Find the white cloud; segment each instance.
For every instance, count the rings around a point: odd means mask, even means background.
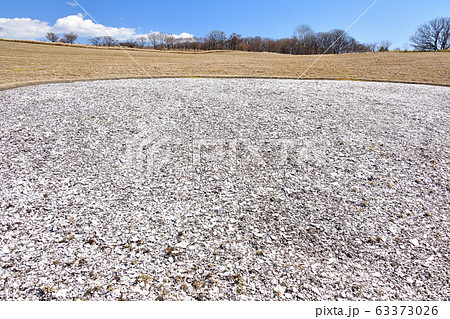
[[[73,15],[58,19],[53,27],[55,33],[73,32],[77,33],[81,37],[91,37],[106,36],[106,32],[110,36],[115,38],[119,40],[125,40],[134,37],[136,33],[136,29],[132,28],[122,28],[108,27],[101,24],[95,24],[92,20],[88,19],[84,19],[83,15],[80,13],[77,15]]]
[[[192,39],[195,37],[193,36],[195,35],[184,32],[178,35],[176,34],[168,34],[171,35],[176,39],[185,39],[183,40]],[[156,31],[152,31],[148,34],[163,34],[163,33]],[[142,35],[145,36],[147,35]]]
[[[58,19],[52,27],[48,22],[26,18],[16,18],[12,19],[4,18],[0,18],[0,38],[23,39],[35,40],[44,38],[47,32],[53,32],[58,34],[62,34],[68,32],[74,32],[80,37],[100,37],[108,35],[120,40],[125,40],[148,35],[135,32],[138,28],[120,28],[105,26],[101,24],[94,23],[91,19],[85,19],[83,15],[80,13],[76,15],[72,15]],[[193,38],[193,35],[185,32],[178,34],[171,34],[177,39],[188,39]],[[74,3],[66,2],[71,5]]]
[[[72,7],[76,7],[79,5],[77,3],[68,1],[69,2],[65,2]]]
[[[189,34],[189,33],[184,32],[179,35],[174,35],[178,38],[183,39],[190,39],[194,37],[194,35],[193,34]]]
[[[47,22],[43,22],[39,20],[34,20],[27,18],[13,18],[15,19],[0,18],[0,38],[26,39],[33,39],[42,38],[48,32],[52,32],[52,28]]]

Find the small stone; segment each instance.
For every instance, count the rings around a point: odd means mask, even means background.
[[[376,277],[381,277],[382,276],[380,272],[376,272],[371,274],[373,275],[371,276]]]
[[[9,247],[7,246],[9,245],[4,245],[2,251],[2,253],[7,254],[9,254],[11,251]]]
[[[410,284],[413,284],[414,282],[414,281],[411,277],[407,277],[406,281]]]
[[[280,285],[277,285],[274,289],[274,291],[280,294],[281,295],[283,295],[286,289],[284,289],[286,288]]]
[[[419,245],[419,243],[417,239],[411,239],[410,242],[414,247],[418,247]]]
[[[396,227],[394,226],[390,226],[392,227],[389,227],[390,232],[394,234],[397,234],[399,231],[400,230]]]
[[[181,242],[176,244],[175,247],[180,248],[181,248],[185,249],[188,245],[189,244],[188,241],[183,241]]]
[[[314,287],[312,287],[311,290],[315,293],[319,295],[320,295],[320,292],[318,288]]]
[[[66,298],[67,292],[69,290],[65,289],[62,289],[60,290],[55,293],[55,297],[63,299]]]

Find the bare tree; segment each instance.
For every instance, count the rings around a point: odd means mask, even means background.
[[[351,43],[351,38],[344,30],[338,29],[334,29],[330,31],[329,31],[331,43],[333,44],[333,47],[329,50],[333,52],[331,53],[338,54],[348,52],[349,52],[348,48],[350,41]]]
[[[93,37],[88,40],[91,45],[97,46],[101,46],[103,45],[102,42],[102,37]]]
[[[313,34],[314,34],[314,32],[312,28],[308,25],[304,24],[299,26],[294,30],[294,35],[298,40],[302,40]]]
[[[63,38],[61,38],[61,42],[73,44],[76,40],[78,37],[78,35],[77,34],[73,32],[69,32],[64,34]]]
[[[159,45],[161,45],[163,42],[164,36],[162,33],[158,32],[153,32],[149,34],[148,33],[148,38],[150,42],[154,49],[157,49]]]
[[[378,46],[378,43],[376,42],[372,42],[374,43],[369,43],[366,45],[370,52],[375,52]]]
[[[440,18],[436,18],[426,23],[419,26],[414,35],[410,37],[410,40],[414,49],[419,50],[434,51],[448,49],[450,48],[450,18],[446,17],[442,17]]]
[[[195,37],[191,39],[189,43],[189,49],[196,50],[197,50],[201,49],[202,43],[202,42],[201,38],[195,38]]]
[[[381,40],[379,47],[378,46],[378,51],[382,52],[389,51],[390,47],[392,44],[393,43],[389,40],[383,40],[382,42]]]
[[[113,38],[109,36],[105,36],[101,37],[95,37],[91,38],[88,40],[91,45],[98,46],[104,46],[108,47],[117,46],[116,40]],[[127,41],[133,42],[133,40],[129,40]]]
[[[171,49],[176,41],[176,37],[172,34],[164,34],[163,39],[163,41],[169,51]]]
[[[192,49],[192,44],[196,41],[198,41],[194,38],[179,38],[177,39],[176,40],[175,47],[178,49],[183,49],[185,50]]]
[[[104,38],[103,36],[101,42],[102,44],[100,45],[110,47],[115,46],[117,45],[116,40],[112,37],[108,36],[104,36]]]
[[[328,32],[320,32],[316,34],[316,42],[317,48],[315,53],[317,54],[330,53],[328,54],[333,53],[331,49],[327,51],[326,50],[331,47],[333,43],[333,39],[330,33]]]
[[[145,47],[147,43],[148,39],[147,37],[143,36],[139,37],[136,40],[137,44],[141,47]]]
[[[229,37],[227,41],[226,40],[227,48],[231,50],[236,50],[237,47],[242,40],[241,39],[242,36],[240,34],[232,33]]]
[[[255,36],[257,37],[250,37],[243,39],[246,44],[247,44],[249,52],[250,51],[256,52],[260,52],[264,51],[264,44],[263,39],[259,36]]]
[[[275,52],[285,54],[292,54],[293,44],[293,39],[280,39],[276,41],[275,46]]]
[[[139,46],[139,44],[133,39],[128,39],[128,40],[120,42],[119,45],[123,47],[136,48],[140,47]]]
[[[265,45],[265,50],[268,52],[275,52],[276,48],[276,41],[270,38],[265,38],[264,41]]]
[[[312,54],[314,50],[314,48],[313,50],[315,40],[314,33],[313,29],[308,25],[303,24],[303,25],[298,26],[294,31],[294,37],[297,41],[296,45],[297,49],[297,54]]]
[[[212,31],[206,35],[206,38],[208,42],[208,49],[213,50],[219,50],[224,48],[224,44],[226,40],[226,34],[221,31],[215,30],[213,31]]]
[[[53,42],[57,42],[59,38],[59,36],[52,32],[48,32],[46,35],[46,37],[49,41]]]

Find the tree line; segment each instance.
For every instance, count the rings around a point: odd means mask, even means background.
[[[89,44],[96,46],[122,46],[134,48],[141,48],[189,50],[234,50],[260,52],[270,52],[297,55],[320,54],[333,54],[382,51],[390,51],[391,41],[387,40],[376,43],[361,43],[341,29],[336,29],[326,32],[314,32],[309,25],[301,25],[296,28],[292,37],[280,39],[263,38],[259,36],[253,37],[243,37],[235,32],[227,36],[223,31],[216,30],[209,32],[206,36],[199,38],[181,38],[171,34],[153,32],[147,35],[121,42],[109,36],[89,38]],[[420,26],[410,40],[414,50],[433,51],[450,49],[450,18],[436,18]],[[54,42],[59,41],[67,43],[73,43],[79,37],[71,31],[60,38],[55,33],[46,33],[47,40]]]
[[[53,42],[57,42],[68,43],[73,44],[78,39],[78,35],[76,33],[72,32],[66,33],[61,37],[56,34],[52,32],[48,32],[46,35],[46,37],[49,41]]]
[[[328,53],[372,52],[376,50],[388,50],[390,45],[389,41],[384,41],[382,45],[372,44],[362,44],[352,37],[345,33],[345,31],[336,29],[328,32],[315,33],[309,26],[303,25],[296,29],[294,36],[289,38],[279,39],[263,38],[259,36],[251,37],[243,37],[239,34],[233,33],[227,36],[223,31],[216,30],[209,32],[206,36],[198,38],[177,38],[175,35],[156,32],[151,33],[147,36],[121,42],[117,42],[109,36],[89,38],[89,44],[99,46],[115,46],[119,44],[123,46],[139,48],[149,47],[154,49],[199,50],[207,51],[212,50],[232,50],[262,52],[270,52],[299,55],[300,54],[319,54],[323,53],[332,45]]]

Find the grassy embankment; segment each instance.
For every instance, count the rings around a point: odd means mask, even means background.
[[[33,41],[0,40],[0,89],[43,83],[101,79],[140,78],[149,78],[124,51],[118,48],[100,48],[83,45],[64,45]],[[141,49],[131,49],[127,51],[152,77],[222,77],[277,78],[298,78],[318,57],[317,55],[309,56],[295,56],[270,53],[263,53],[232,51],[206,52],[192,52],[160,51]],[[333,55],[325,55],[305,74],[304,79],[334,79],[402,82],[450,85],[450,52],[388,52]]]

